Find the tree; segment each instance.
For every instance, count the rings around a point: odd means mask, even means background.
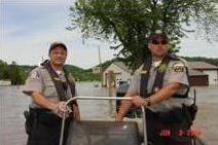
[[[168,35],[172,44],[171,50],[175,52],[179,50],[180,39],[193,30],[188,30],[190,24],[196,23],[198,27],[196,28],[209,40],[218,34],[215,34],[218,24],[217,0],[142,0],[76,0],[75,5],[70,8],[72,21],[72,25],[68,30],[72,30],[79,27],[83,35],[86,38],[90,37],[100,39],[108,40],[116,44],[110,48],[120,51],[118,55],[120,58],[134,69],[143,62],[144,58],[148,55],[147,38],[158,30],[160,30]]]
[[[13,61],[11,65],[9,67],[9,71],[11,83],[13,85],[17,85],[24,84],[26,76],[25,77],[25,72],[19,68],[20,67],[16,64],[17,63]]]
[[[3,79],[9,79],[10,77],[7,63],[1,60],[0,61],[0,80]]]

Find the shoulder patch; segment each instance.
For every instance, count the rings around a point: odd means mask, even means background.
[[[173,66],[173,71],[176,72],[185,72],[185,65],[181,62],[177,62],[179,63],[175,63]]]
[[[30,78],[35,79],[39,79],[39,77],[40,77],[38,72],[36,71],[34,71],[30,73]]]

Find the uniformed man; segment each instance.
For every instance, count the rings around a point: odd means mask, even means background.
[[[67,137],[67,127],[73,119],[78,120],[80,118],[78,106],[75,101],[71,106],[74,112],[69,114],[67,108],[65,101],[76,95],[75,84],[74,80],[70,74],[66,70],[64,66],[67,56],[67,47],[62,43],[56,42],[51,45],[49,51],[49,60],[47,60],[38,67],[31,71],[27,79],[23,92],[28,95],[31,96],[32,102],[30,105],[30,109],[29,114],[26,115],[26,126],[28,137],[27,145],[58,145],[60,136],[61,126],[61,121],[65,114],[66,118],[66,126],[64,136],[65,142]]]
[[[190,138],[189,134],[192,121],[190,114],[190,109],[186,109],[193,103],[189,97],[188,99],[189,86],[188,69],[185,61],[178,57],[169,53],[169,41],[168,37],[164,34],[160,33],[156,33],[149,38],[149,42],[148,47],[150,51],[151,55],[146,58],[145,62],[135,73],[132,80],[129,88],[125,96],[129,97],[130,96],[134,99],[131,101],[122,101],[120,109],[116,117],[116,121],[122,121],[129,108],[133,105],[137,107],[146,106],[147,134],[148,143],[154,145],[190,145]]]

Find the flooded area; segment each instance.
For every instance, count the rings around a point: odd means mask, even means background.
[[[213,86],[211,87],[202,87],[196,88],[197,92],[197,103],[199,108],[197,116],[193,126],[194,131],[195,130],[200,130],[202,134],[201,135],[200,137],[204,140],[206,141],[207,145],[217,145],[218,143],[218,137],[217,139],[218,131],[218,86]]]
[[[27,137],[24,130],[24,122],[23,111],[28,109],[28,105],[30,101],[29,97],[22,94],[22,86],[0,86],[0,111],[1,109],[0,116],[0,145],[25,145]],[[196,88],[197,92],[197,103],[199,106],[199,111],[193,128],[202,131],[201,137],[210,145],[217,145],[218,139],[217,140],[218,128],[217,130],[218,124],[218,86],[214,87],[202,87]],[[88,118],[92,119],[107,118],[110,114],[110,106],[108,101],[92,101],[79,101],[82,119],[86,119]],[[94,85],[97,83],[80,83],[77,85],[78,95],[83,96],[107,96],[108,94],[107,89],[103,89]]]
[[[25,145],[27,136],[26,135],[24,129],[24,120],[23,111],[28,109],[28,106],[30,102],[30,97],[27,96],[22,93],[22,90],[23,86],[0,86],[0,99],[1,104],[0,105],[1,114],[0,125],[0,145]],[[81,118],[86,119],[104,118],[110,115],[110,109],[108,101],[96,101],[88,100],[86,101],[79,101],[80,108],[81,112]],[[107,95],[107,90],[100,87],[97,87],[93,86],[97,83],[81,83],[77,85],[78,95],[87,96],[98,96]]]

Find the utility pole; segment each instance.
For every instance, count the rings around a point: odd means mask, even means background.
[[[109,97],[113,97],[115,92],[114,93],[115,89],[114,86],[115,88],[115,80],[114,79],[115,75],[113,71],[108,71],[108,77],[107,75],[108,79],[107,78],[108,82],[108,93]],[[116,112],[116,108],[115,110],[116,105],[116,101],[112,100],[109,101],[110,109],[110,114],[113,118],[115,114]]]
[[[100,68],[100,77],[101,83],[101,87],[103,87],[103,73],[102,62],[101,57],[100,46],[98,46],[98,55]]]

